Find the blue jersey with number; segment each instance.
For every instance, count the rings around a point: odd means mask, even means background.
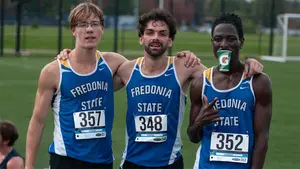
[[[196,161],[193,169],[250,169],[251,165],[251,160],[254,141],[254,132],[253,123],[255,103],[255,97],[252,86],[252,81],[253,77],[248,77],[243,74],[239,84],[233,88],[226,90],[220,90],[215,87],[213,83],[213,70],[217,68],[210,68],[203,73],[203,87],[202,94],[205,94],[210,102],[217,96],[218,100],[213,107],[219,110],[219,115],[222,120],[218,122],[212,123],[204,127],[203,128],[203,136],[196,157]]]
[[[49,152],[63,156],[67,156],[79,160],[94,163],[110,163],[113,161],[111,133],[114,115],[114,106],[112,73],[111,70],[99,51],[96,52],[97,62],[94,71],[88,74],[80,74],[74,71],[69,61],[58,61],[60,66],[60,84],[52,102],[52,110],[54,114],[54,138],[52,143],[49,148]]]
[[[152,76],[144,75],[141,70],[141,63],[143,62],[143,58],[138,59],[126,87],[128,103],[128,107],[126,119],[126,147],[123,155],[123,159],[141,166],[155,167],[160,166],[166,166],[174,163],[181,155],[180,151],[182,146],[180,131],[183,119],[186,102],[186,97],[182,89],[177,77],[173,61],[174,57],[168,57],[168,64],[164,72],[158,75]]]

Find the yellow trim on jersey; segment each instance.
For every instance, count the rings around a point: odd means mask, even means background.
[[[60,64],[68,68],[70,68],[68,61],[69,60],[59,60]]]
[[[139,57],[137,60],[137,63],[139,67],[141,66],[143,57]]]
[[[244,72],[243,80],[249,78],[249,76],[245,73]]]
[[[210,83],[211,81],[211,74],[213,69],[212,68],[208,68],[210,69],[205,70],[205,74],[206,80],[207,78]]]
[[[170,65],[174,62],[175,58],[174,57],[170,57],[169,61],[169,65]]]
[[[137,65],[140,66],[141,66],[143,57],[139,57],[137,60]],[[170,57],[169,61],[169,65],[170,65],[174,62],[174,58],[176,57]]]
[[[60,64],[68,68],[70,68],[68,61],[69,60],[59,60]],[[101,57],[101,56],[99,52],[96,51],[96,55],[98,59],[99,61]]]
[[[100,60],[101,56],[99,52],[97,51],[96,50],[96,55],[98,59],[98,62]]]

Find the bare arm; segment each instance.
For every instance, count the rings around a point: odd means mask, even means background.
[[[188,88],[192,79],[200,79],[200,76],[202,79],[202,74],[207,68],[202,64],[197,64],[192,67],[186,67],[185,58],[183,57],[176,57],[175,59],[176,73],[182,87],[183,92],[186,93],[188,90]]]
[[[198,78],[200,79],[194,79],[191,81],[190,92],[190,103],[191,101],[189,124],[187,131],[190,141],[194,143],[199,143],[202,137],[202,127],[194,123],[199,113],[202,106],[202,92],[203,78]]]
[[[128,82],[134,67],[136,62],[136,60],[137,59],[133,60],[123,63],[119,68],[116,74],[120,77],[120,81],[121,80],[123,85],[126,85]]]
[[[192,82],[190,90],[191,105],[190,114],[190,121],[188,129],[188,134],[191,142],[195,143],[199,143],[201,141],[202,137],[202,131],[203,127],[211,123],[222,120],[219,117],[218,110],[213,110],[213,106],[218,99],[219,98],[214,98],[209,104],[209,102],[207,98],[204,94],[202,96],[202,86],[204,85],[203,78],[196,78],[198,79],[193,79]]]
[[[244,68],[244,73],[245,71],[248,76],[253,76],[251,75],[262,73],[263,69],[263,65],[255,59],[251,58],[250,58],[246,60]]]
[[[24,160],[20,157],[13,157],[13,158],[9,160],[6,167],[8,168],[6,169],[24,169]]]
[[[53,95],[54,95],[57,84],[59,74],[58,63],[55,61],[45,66],[43,70],[41,72],[38,84],[38,87],[35,99],[33,114],[30,121],[27,134],[26,145],[26,169],[33,169],[36,157],[36,154],[41,140],[44,127],[45,123],[45,120],[48,113]]]
[[[124,87],[124,83],[122,81],[121,77],[117,74],[116,73],[113,77],[113,81],[114,89],[115,92],[123,88]]]
[[[203,77],[202,76],[203,72],[208,68],[204,65],[202,64],[199,65],[194,67],[197,68],[193,70],[191,77],[191,79],[196,79],[200,80],[201,78],[201,82]]]
[[[117,53],[111,52],[103,52],[102,54],[104,57],[106,61],[110,67],[112,71],[113,75],[113,79],[114,91],[117,91],[124,87],[124,83],[123,83],[121,78],[119,74],[118,75],[118,71],[121,65],[129,61],[123,56]]]
[[[271,82],[269,78],[266,74],[261,74],[254,77],[253,82],[253,86],[256,97],[255,111],[254,116],[254,147],[252,157],[252,162],[251,169],[262,169],[264,164],[265,159],[268,147],[269,133],[272,111],[272,93]]]

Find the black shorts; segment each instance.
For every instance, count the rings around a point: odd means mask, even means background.
[[[172,164],[167,166],[155,167],[150,167],[140,166],[125,160],[123,165],[122,168],[123,169],[184,169],[184,165],[182,156]]]
[[[51,153],[50,156],[50,168],[53,169],[113,169],[113,163],[108,164],[98,163],[91,163],[83,161],[64,156],[62,156],[55,154]]]

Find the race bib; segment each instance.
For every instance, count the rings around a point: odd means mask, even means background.
[[[211,136],[210,155],[210,161],[221,161],[226,162],[243,163],[247,163],[248,161],[248,157],[249,139],[249,135],[245,134],[224,133],[214,132],[213,132]]]
[[[105,111],[103,110],[89,110],[91,111],[87,111],[77,112],[73,113],[75,128],[75,138],[78,140],[85,139],[89,139],[102,138],[106,137],[105,120]]]
[[[147,116],[136,116],[135,119],[135,124],[137,135],[135,141],[138,142],[154,142],[158,143],[163,142],[167,140],[167,115],[151,115]]]

